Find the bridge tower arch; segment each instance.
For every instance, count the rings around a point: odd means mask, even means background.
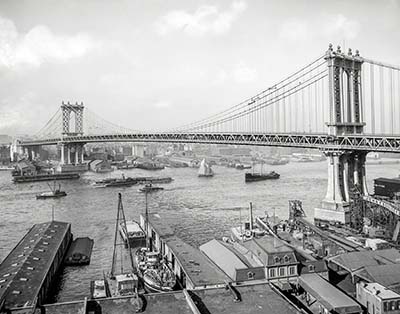
[[[80,105],[79,103],[71,104],[70,102],[64,103],[64,100],[61,105],[62,115],[62,135],[65,136],[83,135],[83,116],[84,106],[82,101]],[[71,129],[71,113],[73,113],[75,127],[73,132]]]
[[[350,48],[347,54],[342,53],[339,46],[335,52],[331,44],[324,58],[327,62],[329,77],[329,120],[326,124],[328,127],[328,134],[334,137],[337,136],[362,134],[364,131],[362,95],[361,74],[363,60],[360,56],[357,50],[354,56]],[[350,211],[351,209],[350,204],[355,190],[365,195],[368,195],[365,170],[365,161],[367,152],[363,151],[346,151],[338,149],[329,149],[323,151],[327,158],[328,164],[328,182],[326,195],[319,208],[315,208],[314,217],[315,221],[329,221],[338,222],[346,224],[350,222],[351,215]]]

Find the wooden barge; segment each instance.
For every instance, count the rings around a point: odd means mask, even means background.
[[[70,244],[72,237],[70,224],[64,222],[53,221],[34,225],[4,260],[0,265],[0,298],[3,304],[0,312],[13,313],[34,313],[37,306],[44,303],[51,293],[51,288],[55,282],[57,274],[64,259],[65,254]]]
[[[58,173],[54,174],[44,174],[26,175],[22,176],[16,175],[18,176],[13,176],[13,182],[16,183],[34,182],[39,181],[45,181],[60,180],[79,179],[80,175],[77,173]]]

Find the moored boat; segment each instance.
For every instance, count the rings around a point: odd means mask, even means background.
[[[94,299],[107,298],[105,286],[105,281],[103,280],[93,280],[95,281],[91,281],[90,286],[91,298]]]
[[[76,238],[72,243],[67,253],[64,261],[64,265],[72,266],[87,265],[90,263],[91,254],[94,242],[92,238],[84,237],[82,238]]]
[[[79,179],[80,177],[81,176],[77,173],[65,173],[49,174],[44,174],[23,175],[17,175],[13,176],[13,182],[16,183],[32,182],[41,181],[61,180],[74,179]]]
[[[142,247],[146,245],[146,238],[145,234],[143,230],[140,226],[139,223],[133,220],[127,220],[125,225],[122,223],[119,224],[119,231],[122,238],[125,243],[126,246],[128,246],[128,241],[131,248],[135,248]]]

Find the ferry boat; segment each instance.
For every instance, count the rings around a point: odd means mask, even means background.
[[[119,225],[119,231],[122,238],[126,245],[127,247],[129,241],[129,246],[132,248],[142,247],[146,245],[146,238],[145,234],[143,230],[140,226],[139,223],[133,220],[128,220],[125,224],[121,223]]]
[[[67,193],[65,191],[61,191],[61,187],[60,183],[58,189],[55,188],[56,183],[54,183],[54,188],[51,188],[49,184],[51,191],[47,192],[39,193],[41,194],[36,195],[36,199],[41,199],[54,198],[58,198],[62,197],[67,196]]]
[[[153,192],[163,190],[165,189],[163,187],[155,186],[154,186],[150,183],[151,184],[147,184],[143,187],[139,189],[140,192],[149,193],[149,192]]]
[[[204,158],[201,162],[198,173],[199,178],[200,177],[212,177],[214,174],[213,170],[212,170],[210,165],[207,163],[205,159]]]
[[[278,179],[280,178],[280,174],[279,174],[274,171],[272,171],[266,174],[260,173],[246,173],[245,176],[245,182],[250,182],[261,181],[265,180]]]

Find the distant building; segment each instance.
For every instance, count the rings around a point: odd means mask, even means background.
[[[250,156],[251,152],[251,148],[241,147],[236,148],[232,147],[227,147],[225,148],[219,148],[219,154],[225,156],[234,156],[232,155],[241,156]]]

